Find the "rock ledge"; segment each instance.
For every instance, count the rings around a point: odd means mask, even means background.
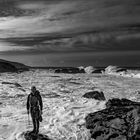
[[[110,99],[106,104],[106,109],[93,113],[88,114],[86,118],[86,125],[87,129],[90,129],[91,137],[97,140],[140,140],[140,103],[131,101],[127,99],[121,99],[113,98],[115,99]]]

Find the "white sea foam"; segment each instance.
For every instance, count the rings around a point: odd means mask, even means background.
[[[86,99],[82,98],[83,94],[94,89],[95,88],[99,88],[105,92],[107,97],[112,88],[108,86],[108,88],[104,88],[105,86],[107,87],[107,82],[110,82],[110,79],[107,81],[105,76],[104,84],[102,78],[94,77],[84,74],[74,74],[76,75],[68,74],[59,74],[49,73],[44,70],[38,70],[36,71],[31,71],[18,74],[1,74],[0,78],[0,82],[5,81],[12,82],[16,82],[20,84],[25,91],[25,92],[12,85],[5,85],[0,83],[0,97],[1,101],[0,108],[1,106],[0,113],[1,111],[0,124],[0,140],[6,140],[4,139],[13,140],[24,140],[23,133],[28,130],[32,130],[31,117],[30,120],[30,124],[28,124],[28,117],[26,107],[27,96],[30,92],[30,87],[34,84],[41,93],[43,100],[44,107],[43,108],[43,121],[40,125],[40,133],[47,135],[51,138],[57,140],[89,140],[90,136],[89,132],[85,126],[85,118],[88,113],[94,112],[105,108],[105,101],[99,101],[92,99]],[[117,90],[117,86],[113,87],[113,90]],[[122,86],[121,82],[118,86]],[[17,95],[24,95],[22,96],[15,96]],[[114,96],[118,95],[119,97],[119,93]],[[128,84],[127,87],[128,90]]]

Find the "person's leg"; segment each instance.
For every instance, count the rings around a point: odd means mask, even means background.
[[[39,131],[39,119],[36,119],[36,132],[38,135]]]
[[[33,132],[37,131],[36,130],[36,123],[35,118],[32,119],[33,125]]]
[[[32,110],[31,114],[33,126],[33,132],[37,131],[36,130],[36,120],[33,112]]]
[[[35,117],[36,121],[36,134],[38,134],[39,130],[39,112],[40,114],[39,109],[37,109],[36,112],[36,119]]]

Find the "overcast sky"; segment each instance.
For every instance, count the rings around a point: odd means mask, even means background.
[[[140,0],[30,0],[26,1],[20,0],[1,0],[0,3],[0,58],[10,60],[21,62],[29,65],[38,66],[69,66],[92,65],[104,66],[109,64],[116,65],[135,66],[139,66],[140,62],[139,56],[140,54]]]

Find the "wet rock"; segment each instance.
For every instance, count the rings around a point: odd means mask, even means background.
[[[14,83],[8,82],[2,82],[2,84],[12,84]]]
[[[61,76],[54,76],[56,75],[52,76],[54,75],[50,76],[51,77],[59,78]]]
[[[109,99],[107,103],[106,102],[106,106],[107,108],[116,107],[122,107],[125,106],[123,107],[134,105],[140,105],[140,103],[138,102],[134,102],[125,98],[120,99],[116,98],[112,98],[114,99]]]
[[[81,85],[81,83],[73,81],[70,81],[69,83],[77,85]]]
[[[10,64],[6,62],[0,62],[0,72],[17,72],[18,71],[16,67],[11,64]]]
[[[90,91],[92,92],[88,92],[83,95],[84,98],[92,98],[98,100],[103,100],[104,102],[105,98],[104,93],[101,91]]]
[[[2,82],[2,84],[13,85],[15,85],[17,87],[22,87],[20,84],[16,83],[6,82]]]
[[[82,69],[76,68],[59,68],[61,69],[57,69],[56,68],[55,73],[64,73],[73,74],[80,73],[84,73],[86,72]]]
[[[106,104],[106,109],[104,109],[100,111],[88,114],[86,118],[85,117],[86,123],[86,128],[89,129],[90,129],[91,137],[97,140],[140,140],[140,103],[138,102],[134,102],[127,99],[118,99],[114,98],[116,99],[110,99]]]
[[[24,92],[25,92],[27,91],[22,88],[17,88],[20,90]]]
[[[27,131],[29,132],[25,132],[24,135],[25,140],[51,140],[47,135],[39,134],[35,134],[31,132]]]
[[[103,68],[100,68],[96,69],[92,72],[95,73],[103,73],[104,71],[104,69]]]
[[[8,61],[6,60],[0,59],[0,72],[20,72],[29,71],[30,67],[25,65],[21,63]]]
[[[22,87],[20,84],[16,83],[13,84],[17,87]]]

